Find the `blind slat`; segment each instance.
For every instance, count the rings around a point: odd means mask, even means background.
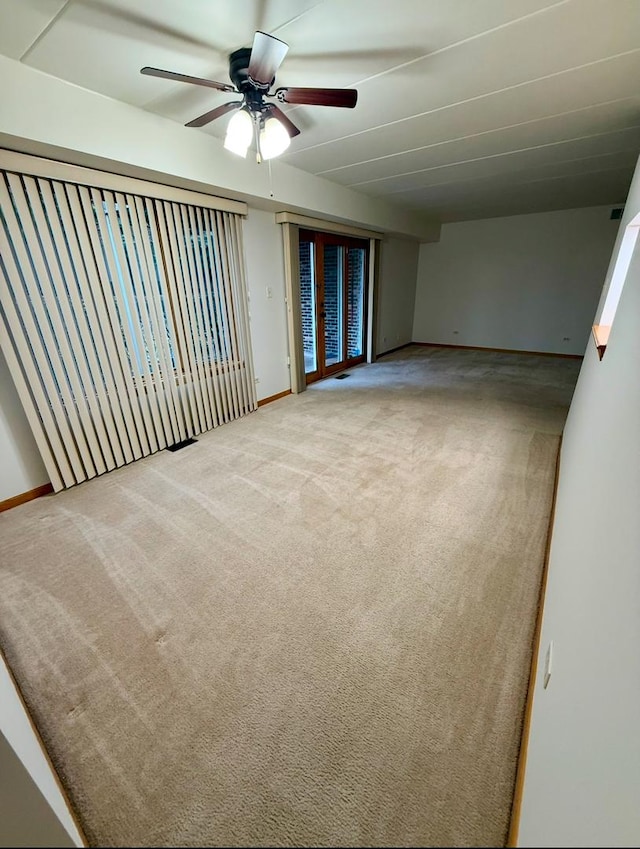
[[[213,302],[215,313],[215,335],[218,352],[218,371],[220,375],[221,395],[221,402],[223,409],[224,421],[232,420],[232,396],[229,370],[225,367],[228,354],[228,348],[224,332],[224,324],[219,282],[220,278],[219,264],[216,256],[214,244],[214,237],[211,218],[208,210],[201,210],[202,217],[205,225],[202,230],[206,234],[205,243],[210,261],[211,276],[216,275],[215,283],[212,279]]]
[[[82,208],[84,222],[92,249],[92,257],[97,271],[96,280],[100,294],[96,293],[95,302],[107,355],[106,361],[110,366],[116,387],[116,393],[110,397],[110,401],[119,433],[125,459],[127,463],[144,455],[138,435],[137,421],[134,415],[135,407],[135,389],[129,370],[126,350],[121,343],[121,331],[116,307],[113,297],[109,273],[103,253],[99,230],[95,218],[95,206],[96,200],[91,190],[85,187],[79,187],[79,197]],[[101,204],[101,199],[97,196],[97,202]]]
[[[202,390],[205,397],[205,409],[210,413],[207,417],[209,428],[218,423],[215,415],[215,396],[213,390],[211,375],[212,368],[215,368],[215,361],[212,360],[206,324],[204,317],[202,298],[200,287],[200,271],[197,266],[195,242],[200,238],[198,232],[191,226],[187,207],[180,205],[179,210],[184,236],[185,253],[188,267],[188,281],[184,281],[189,289],[190,298],[195,307],[192,325],[197,342],[202,376]]]
[[[219,241],[219,229],[221,222],[219,216],[214,212],[211,217],[215,222],[215,229],[216,237],[214,244],[220,268],[220,281],[219,285],[224,332],[227,344],[227,358],[226,365],[229,375],[234,417],[239,417],[241,408],[238,397],[238,389],[235,377],[235,363],[237,359],[237,353],[234,346],[233,329],[229,320],[228,288],[227,283],[229,273],[225,246],[221,245]]]
[[[85,349],[89,378],[95,397],[91,396],[91,409],[105,461],[108,470],[123,464],[124,458],[108,397],[108,371],[103,368],[100,363],[101,335],[92,297],[86,297],[92,291],[87,276],[85,261],[65,188],[61,183],[53,183],[52,187],[65,235],[65,239],[76,283],[73,289],[73,308],[79,336],[86,340]],[[98,331],[93,334],[92,327]],[[106,359],[102,353],[102,362]]]
[[[177,370],[176,379],[187,430],[190,436],[198,432],[198,414],[196,402],[193,393],[187,392],[188,382],[185,366],[189,363],[189,351],[182,318],[182,306],[179,295],[179,285],[175,263],[169,236],[170,228],[170,222],[166,215],[166,210],[161,202],[155,200],[154,208],[159,235],[159,246],[162,254],[171,306],[171,314],[180,366]]]
[[[162,389],[162,373],[158,374],[158,348],[162,349],[163,355],[168,346],[166,336],[159,338],[152,333],[147,302],[153,288],[153,280],[148,278],[144,286],[139,266],[142,235],[136,228],[137,218],[133,221],[132,208],[134,198],[117,193],[115,197],[118,207],[118,216],[121,228],[123,247],[128,263],[131,296],[129,300],[138,346],[137,350],[142,367],[143,382],[139,387],[139,396],[143,407],[147,410],[151,420],[153,437],[152,452],[173,443],[173,439],[168,426],[165,395]],[[161,385],[155,386],[159,379]]]
[[[134,199],[148,278],[158,282],[158,288],[152,285],[149,294],[149,314],[153,329],[154,338],[160,340],[166,335],[169,341],[168,345],[160,344],[157,349],[160,361],[161,384],[165,400],[169,423],[166,427],[171,436],[170,444],[187,438],[183,414],[176,387],[173,346],[175,346],[175,334],[170,322],[170,313],[165,316],[161,291],[164,295],[164,303],[168,301],[167,287],[161,263],[154,257],[151,233],[156,233],[154,215],[150,201],[144,202],[142,198],[136,197]],[[147,221],[150,233],[146,232]]]
[[[124,358],[122,365],[126,383],[128,388],[129,404],[135,423],[135,429],[141,452],[140,457],[151,453],[151,443],[148,436],[148,429],[153,429],[140,403],[139,392],[132,373],[132,360],[135,356],[136,344],[128,317],[130,312],[127,293],[122,291],[124,284],[122,276],[126,263],[118,245],[119,239],[113,238],[108,217],[108,199],[103,200],[102,193],[91,189],[94,217],[97,224],[98,237],[100,242],[99,247],[104,258],[109,280],[109,288],[106,294],[109,303],[113,301],[114,311],[114,341],[119,355]],[[112,215],[115,219],[115,208]]]
[[[116,279],[111,280],[120,308],[120,322],[128,341],[128,353],[135,386],[138,404],[144,425],[144,431],[139,436],[149,444],[148,453],[154,453],[158,448],[157,434],[153,415],[145,389],[145,383],[152,379],[146,355],[145,339],[143,338],[134,287],[133,272],[135,265],[135,257],[129,255],[126,249],[127,241],[123,226],[127,211],[121,208],[126,203],[122,197],[103,190],[105,234],[113,254]],[[120,205],[120,216],[116,208],[117,201]]]
[[[204,402],[201,389],[202,376],[197,348],[194,338],[194,308],[190,298],[187,286],[188,269],[183,244],[184,236],[180,219],[176,214],[175,205],[165,201],[164,206],[169,224],[168,231],[176,278],[178,299],[180,306],[179,316],[182,322],[182,330],[186,345],[187,356],[186,387],[187,394],[195,400],[195,408],[197,412],[197,420],[194,416],[194,424],[197,424],[197,433],[204,432],[207,428]]]
[[[237,398],[233,373],[230,364],[232,356],[231,343],[229,335],[223,278],[224,274],[217,238],[215,214],[205,210],[205,216],[209,221],[209,227],[212,237],[209,244],[213,251],[213,263],[217,273],[217,285],[215,289],[217,297],[217,315],[220,341],[223,354],[220,365],[225,381],[227,391],[228,413],[230,419],[238,416]]]
[[[199,267],[202,271],[202,277],[200,278],[201,290],[204,294],[203,301],[203,308],[206,312],[206,320],[209,331],[210,354],[214,365],[211,370],[212,381],[216,406],[218,423],[226,422],[226,406],[223,401],[224,388],[221,384],[220,374],[221,352],[218,335],[214,294],[216,287],[213,281],[208,252],[208,240],[209,235],[205,228],[201,209],[196,208],[194,212],[197,220],[197,229],[201,236],[200,247],[201,261]]]
[[[37,183],[41,194],[42,212],[46,213],[51,231],[39,232],[45,243],[45,251],[52,277],[58,285],[51,288],[60,311],[61,326],[68,342],[72,360],[69,364],[69,371],[75,365],[81,396],[75,396],[90,453],[88,460],[92,463],[96,474],[104,473],[107,469],[116,467],[110,448],[96,396],[94,381],[88,365],[88,350],[92,347],[91,339],[79,332],[77,314],[83,310],[82,302],[78,298],[74,298],[75,274],[70,262],[67,246],[71,233],[67,236],[63,235],[59,206],[49,183],[42,179]],[[37,220],[41,220],[40,210],[31,196],[31,205],[37,209]]]
[[[18,312],[8,312],[10,327],[18,339],[23,335],[23,327],[27,334],[25,341],[25,353],[35,366],[45,392],[46,402],[53,416],[65,454],[71,467],[75,482],[87,478],[70,424],[81,434],[81,428],[72,403],[68,414],[60,397],[59,387],[66,388],[67,384],[66,372],[50,327],[48,316],[39,294],[38,277],[46,278],[47,274],[40,256],[35,256],[32,263],[26,244],[31,243],[37,247],[37,238],[29,215],[18,224],[13,207],[4,183],[0,191],[0,203],[11,234],[11,245],[15,251],[16,260],[14,260],[9,245],[3,251],[5,262],[13,264],[15,273],[11,276],[12,290]],[[13,314],[15,322],[10,322]],[[23,197],[21,207],[25,203]]]
[[[45,309],[49,325],[45,330],[41,320],[40,331],[48,337],[47,351],[50,355],[54,344],[57,350],[56,362],[62,367],[55,372],[57,381],[64,386],[65,379],[70,392],[63,393],[65,413],[69,420],[79,457],[85,471],[80,477],[94,477],[98,472],[92,454],[98,451],[90,413],[87,407],[85,390],[82,383],[78,363],[83,355],[81,350],[73,352],[69,338],[72,324],[64,292],[55,290],[54,280],[59,283],[60,275],[56,273],[56,252],[39,197],[37,184],[33,178],[24,177],[24,196],[19,195],[17,179],[12,188],[16,204],[21,216],[21,223],[28,235],[30,255],[38,271],[37,282],[42,301],[37,300],[36,289],[28,292],[32,304],[37,304],[37,310]],[[24,211],[28,202],[34,221],[25,221]]]
[[[85,331],[92,341],[95,352],[96,367],[102,377],[101,383],[97,381],[100,412],[105,421],[116,466],[120,466],[134,459],[121,409],[122,399],[126,394],[119,369],[117,358],[112,356],[113,344],[109,337],[110,325],[99,285],[92,285],[92,281],[100,280],[100,269],[93,254],[81,201],[79,187],[67,185],[62,192],[67,200],[70,221],[69,228],[73,227],[75,239],[70,242],[72,252],[76,253],[75,264],[81,277],[79,287],[86,315]],[[67,218],[66,208],[62,205],[65,222]]]
[[[244,251],[242,228],[240,221],[235,217],[229,221],[232,242],[234,246],[234,252],[237,258],[237,268],[235,278],[237,290],[237,300],[240,306],[239,324],[241,325],[240,339],[244,344],[243,356],[246,367],[244,374],[249,402],[249,410],[257,410],[257,402],[251,341],[248,297],[248,289],[245,270],[246,266]]]

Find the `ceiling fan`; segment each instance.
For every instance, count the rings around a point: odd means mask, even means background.
[[[281,103],[352,108],[356,105],[358,92],[354,89],[285,87],[273,89],[276,74],[289,48],[286,43],[264,32],[256,31],[251,48],[240,48],[229,55],[229,76],[233,85],[151,67],[142,67],[141,74],[190,83],[240,95],[242,99],[225,103],[188,122],[187,127],[201,127],[231,112],[235,112],[228,126],[225,142],[226,148],[244,157],[251,143],[255,138],[257,162],[282,154],[300,131],[276,103],[269,102],[264,98],[273,98]]]

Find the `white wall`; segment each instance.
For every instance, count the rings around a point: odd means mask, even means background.
[[[60,833],[54,821],[53,812],[72,840],[65,842],[40,843],[35,845],[70,845],[83,846],[84,844],[60,790],[55,776],[36,736],[2,657],[0,655],[0,728],[5,739],[29,774],[25,775],[7,749],[0,746],[0,770],[3,780],[0,784],[0,845],[34,845],[23,842],[6,842],[10,833],[13,840],[33,837],[35,825],[42,836],[48,832],[52,840],[59,840]],[[16,809],[10,788],[2,786],[8,775],[23,784],[25,792],[29,793],[29,814],[36,822],[25,822],[19,818],[25,815],[25,810]],[[29,776],[47,801],[48,806],[35,799],[29,788]]]
[[[413,333],[413,341],[574,354],[584,354],[619,222],[610,220],[610,206],[568,210],[448,224],[442,227],[440,243],[421,245]]]
[[[270,397],[290,388],[290,374],[287,362],[288,354],[287,321],[285,291],[283,247],[281,225],[276,224],[274,214],[251,208],[243,226],[249,297],[250,325],[258,401]]]
[[[525,779],[519,839],[519,846],[639,846],[640,840],[640,521],[640,272],[640,248],[636,246],[603,360],[599,361],[593,344],[588,345],[564,433],[562,454]],[[621,231],[640,210],[640,159],[621,223]],[[544,658],[550,639],[554,645],[554,664],[548,689],[542,687]]]
[[[0,836],[0,846],[13,847],[71,847],[75,845],[40,792],[24,765],[9,745],[4,736],[0,732],[0,809],[2,813],[2,822]]]
[[[412,341],[413,318],[419,250],[420,246],[417,242],[404,239],[390,237],[382,242],[380,250],[378,305],[378,317],[376,339],[376,351],[378,355]]]
[[[49,478],[42,461],[12,380],[5,359],[0,349],[0,501],[28,491],[48,482]]]

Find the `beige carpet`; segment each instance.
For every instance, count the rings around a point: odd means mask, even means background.
[[[0,642],[92,845],[106,846],[497,846],[506,838],[558,442],[579,364],[565,359],[413,347],[262,408],[256,413],[200,437],[198,443],[174,454],[166,451],[68,491],[17,508],[0,516]]]

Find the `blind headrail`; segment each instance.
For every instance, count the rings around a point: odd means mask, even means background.
[[[190,190],[76,165],[0,148],[0,170],[42,178],[62,181],[162,200],[195,205],[206,208],[246,216],[248,211],[246,203]]]

